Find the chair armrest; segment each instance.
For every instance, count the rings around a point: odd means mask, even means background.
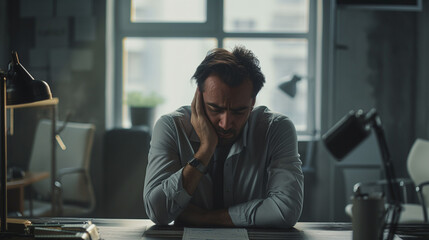
[[[56,179],[55,184],[57,198],[60,211],[61,214],[62,212],[62,185],[61,181],[64,176],[72,174],[83,174],[84,177],[86,182],[90,185],[91,185],[91,180],[89,175],[87,171],[87,169],[83,168],[69,167],[71,168],[63,168],[58,170]],[[95,193],[94,193],[92,188],[89,188],[88,191],[90,199],[89,206],[90,211],[91,211],[96,208],[95,207]]]
[[[364,186],[370,187],[373,186],[381,186],[388,185],[388,183],[386,179],[382,179],[382,180],[375,181],[361,182],[356,183],[353,188],[353,192],[355,192],[360,191],[360,188]],[[394,181],[397,183],[398,183],[402,190],[402,194],[404,202],[405,203],[407,203],[407,185],[411,185],[415,183],[410,179],[408,178],[398,178]]]
[[[429,181],[427,181],[419,184],[416,188],[416,192],[417,192],[420,199],[423,210],[424,220],[427,224],[429,222],[428,220],[428,216],[426,204],[423,192],[423,188],[429,185]]]
[[[63,169],[59,169],[57,174],[56,181],[62,182],[61,181],[62,177],[69,174],[79,173],[83,174],[87,172],[86,171],[84,168],[61,168]]]
[[[360,184],[362,186],[366,186],[383,185],[387,185],[388,183],[386,179],[382,179],[382,180],[375,181],[363,182],[356,183],[355,186],[358,184]],[[413,181],[411,179],[407,178],[399,178],[395,181],[401,185],[409,184],[413,184]]]
[[[417,186],[416,191],[422,191],[423,187],[424,187],[429,185],[429,181],[426,181],[421,183]]]

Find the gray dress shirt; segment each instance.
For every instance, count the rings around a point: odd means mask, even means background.
[[[248,227],[252,226],[289,228],[298,221],[302,210],[303,200],[303,175],[297,147],[297,139],[295,127],[291,121],[283,115],[272,112],[264,106],[260,106],[253,109],[240,137],[232,146],[224,165],[224,205],[227,209],[235,226]],[[199,147],[199,139],[190,122],[191,111],[189,106],[185,106],[167,115],[162,116],[154,126],[146,173],[143,197],[146,211],[151,220],[158,224],[167,224],[175,220],[182,211],[191,203],[206,209],[212,209],[213,205],[212,187],[213,183],[209,173],[203,176],[193,196],[189,195],[183,187],[182,180],[182,171]]]

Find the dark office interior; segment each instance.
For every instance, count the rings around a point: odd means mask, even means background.
[[[323,221],[351,221],[343,209],[350,201],[353,184],[365,180],[383,179],[382,162],[376,138],[371,135],[342,161],[338,161],[329,153],[321,140],[321,136],[351,110],[361,109],[365,111],[375,108],[381,119],[395,172],[397,178],[410,178],[407,168],[407,156],[416,139],[429,139],[429,27],[429,3],[421,0],[421,6],[411,9],[386,7],[381,9],[360,7],[343,1],[308,0],[311,6],[308,14],[316,14],[311,21],[313,34],[308,53],[313,59],[308,67],[314,81],[313,114],[306,116],[311,118],[313,137],[299,137],[299,151],[304,167],[305,187],[304,206],[300,221],[308,222]],[[95,208],[85,216],[105,218],[147,218],[143,208],[142,190],[150,139],[150,127],[132,127],[123,122],[124,109],[120,106],[121,98],[121,74],[117,72],[123,66],[121,47],[121,20],[115,18],[122,0],[111,1],[105,0],[75,1],[86,5],[74,15],[61,16],[64,26],[59,30],[55,27],[43,27],[43,23],[49,25],[59,17],[63,0],[35,1],[51,8],[48,20],[39,20],[45,16],[31,13],[21,4],[35,4],[22,0],[0,0],[0,69],[6,70],[13,50],[18,52],[20,61],[36,79],[44,80],[50,85],[53,96],[59,100],[56,109],[57,127],[61,127],[62,122],[92,123],[95,127],[90,159],[89,171],[95,195]],[[9,133],[7,137],[8,166],[14,166],[27,171],[39,120],[52,118],[50,109],[25,108],[13,110],[13,136]],[[65,67],[60,64],[70,64],[66,60],[58,62],[51,59],[34,59],[39,51],[58,49],[78,51],[76,67]],[[58,45],[42,33],[49,30],[61,40]],[[78,24],[92,24],[83,34],[77,31]],[[411,191],[407,197],[412,203],[419,200]],[[151,30],[158,37],[164,37],[163,33]],[[91,21],[74,21],[80,16]],[[182,82],[189,85],[189,77]],[[48,62],[38,67],[37,62]],[[65,73],[65,78],[54,78]],[[85,58],[89,52],[90,60],[78,58]],[[161,72],[169,69],[152,69]]]

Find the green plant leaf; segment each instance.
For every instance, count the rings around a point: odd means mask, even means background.
[[[135,107],[154,107],[164,102],[164,98],[157,93],[156,92],[152,92],[148,94],[143,93],[145,92],[137,91],[131,91],[127,93],[126,103],[128,106]]]

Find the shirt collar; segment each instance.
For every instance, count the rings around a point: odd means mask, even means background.
[[[228,155],[228,157],[232,156],[241,152],[247,145],[248,131],[249,126],[249,122],[250,116],[244,127],[241,136],[236,140],[231,149]]]

